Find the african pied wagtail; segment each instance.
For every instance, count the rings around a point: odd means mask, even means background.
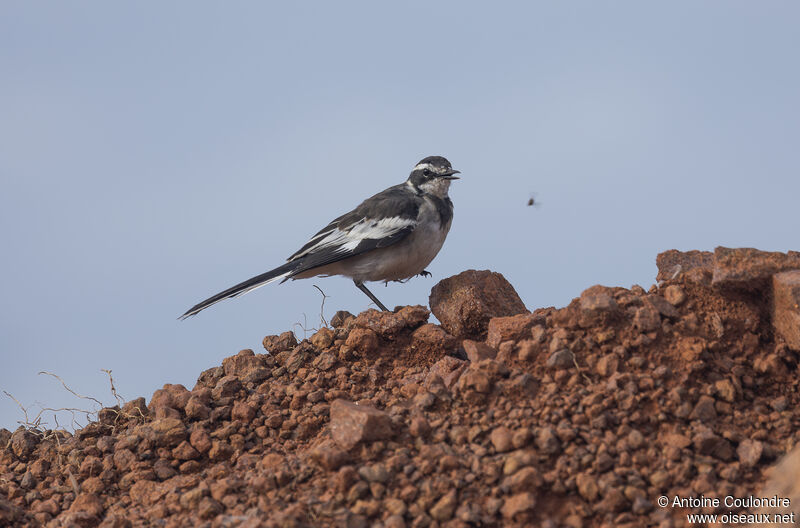
[[[448,159],[438,156],[431,156],[423,159],[415,166],[406,182],[389,188],[367,199],[352,211],[335,219],[315,235],[283,265],[241,283],[217,294],[189,309],[180,319],[185,319],[222,300],[238,296],[277,280],[286,281],[321,276],[342,275],[352,278],[356,286],[384,311],[389,311],[363,284],[369,281],[403,281],[417,275],[429,275],[425,268],[440,251],[451,225],[454,205],[447,194],[451,181],[458,178]]]

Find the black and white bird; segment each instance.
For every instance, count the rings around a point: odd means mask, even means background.
[[[286,281],[321,276],[341,275],[351,278],[357,287],[384,311],[389,311],[363,283],[377,281],[404,281],[417,275],[429,275],[425,268],[439,252],[449,231],[453,216],[453,204],[448,195],[449,185],[461,171],[454,170],[448,160],[440,156],[429,156],[415,165],[406,182],[389,188],[365,200],[352,211],[335,219],[311,238],[305,245],[287,259],[285,264],[240,283],[205,300],[189,309],[180,319],[185,319],[222,300],[244,294],[276,280]]]

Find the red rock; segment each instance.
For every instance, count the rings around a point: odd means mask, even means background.
[[[59,517],[60,525],[64,526],[86,528],[91,528],[97,526],[100,521],[97,516],[95,516],[87,512],[68,512]]]
[[[160,486],[155,482],[147,480],[141,480],[133,484],[129,491],[130,498],[135,502],[144,506],[147,506],[155,503],[163,497],[167,492],[167,488],[164,486]]]
[[[527,313],[527,310],[515,290],[501,274],[488,271],[469,270],[443,280],[433,287],[429,301],[433,313],[441,323],[443,328],[451,335],[461,337],[482,337],[488,329],[489,322],[492,318]]]
[[[558,454],[561,450],[561,443],[554,429],[550,427],[544,427],[539,429],[536,435],[536,444],[539,450],[543,453],[549,455]]]
[[[271,335],[264,338],[262,343],[265,349],[271,354],[275,355],[281,352],[290,350],[298,344],[294,332],[288,331],[278,335]]]
[[[113,458],[114,464],[117,469],[122,472],[127,472],[133,465],[137,460],[136,456],[131,450],[127,449],[119,449],[114,452]]]
[[[664,290],[664,297],[667,302],[676,307],[681,305],[686,299],[686,295],[684,290],[681,286],[674,284],[667,286]]]
[[[678,433],[668,433],[661,436],[660,438],[664,446],[670,446],[679,448],[679,449],[687,447],[692,444],[690,439],[683,435]]]
[[[527,362],[532,361],[539,356],[540,350],[536,340],[530,339],[524,339],[518,343],[518,359]]]
[[[217,501],[210,497],[204,497],[200,502],[197,509],[198,516],[202,519],[211,519],[223,511],[224,507]]]
[[[630,503],[619,488],[609,488],[604,491],[603,500],[598,505],[598,509],[605,512],[618,513],[630,507]]]
[[[450,490],[449,492],[442,496],[430,510],[431,517],[437,521],[442,522],[450,520],[453,516],[457,503],[457,494],[456,490]]]
[[[719,288],[732,288],[752,291],[761,290],[767,283],[771,276],[780,272],[800,269],[800,252],[791,251],[787,253],[761,251],[753,248],[734,248],[716,247],[714,255],[714,270],[712,284]]]
[[[507,428],[502,426],[491,431],[490,440],[497,453],[501,453],[509,451],[513,448],[511,431]]]
[[[661,317],[658,310],[650,304],[645,304],[635,310],[633,321],[634,327],[643,333],[658,329],[661,325]]]
[[[254,373],[259,373],[258,380],[252,380],[254,383],[262,380],[267,376],[260,377],[260,376],[268,372],[264,369],[265,365],[263,358],[255,355],[252,349],[245,349],[240,351],[237,355],[225,358],[222,363],[225,376],[235,376],[243,380]]]
[[[230,459],[234,452],[234,449],[231,445],[224,441],[213,440],[212,445],[208,453],[209,459],[216,461],[224,461]]]
[[[315,349],[321,351],[331,346],[334,340],[335,335],[334,331],[329,328],[325,328],[323,327],[316,332],[310,339],[310,343],[311,342]]]
[[[599,487],[596,479],[594,476],[587,473],[579,473],[576,478],[576,482],[579,494],[586,500],[590,502],[596,501],[599,495]]]
[[[41,512],[45,512],[53,516],[58,515],[61,511],[61,505],[52,498],[44,501],[34,508],[34,511]],[[4,519],[1,512],[0,514],[0,520]],[[82,486],[82,489],[85,485],[85,482]],[[0,504],[0,510],[3,508]],[[0,502],[2,502],[1,498]]]
[[[761,491],[757,496],[762,497],[770,497],[775,496],[789,500],[790,507],[764,508],[758,511],[763,513],[780,514],[781,516],[793,513],[795,521],[800,517],[800,480],[798,476],[800,472],[800,446],[794,448],[775,465],[770,471],[768,480]],[[788,523],[789,519],[784,522]]]
[[[715,408],[715,401],[711,396],[703,395],[698,400],[689,417],[691,420],[699,420],[703,422],[709,422],[714,420],[717,416]]]
[[[418,306],[406,306],[395,312],[387,312],[371,309],[365,311],[358,315],[353,323],[355,327],[370,330],[382,338],[390,340],[402,331],[406,329],[413,329],[419,327],[428,320],[430,313],[426,307]]]
[[[708,429],[703,429],[693,436],[692,441],[697,452],[703,455],[710,455],[724,461],[729,461],[733,459],[734,451],[730,443],[725,439],[720,437]]]
[[[472,341],[474,340],[464,339],[462,345],[469,361],[473,363],[479,362],[485,359],[494,359],[497,355],[497,350],[482,342]]]
[[[86,477],[99,474],[102,470],[102,461],[98,457],[92,456],[87,456],[82,462],[79,470],[79,474]]]
[[[528,313],[524,313],[505,317],[496,317],[489,320],[487,334],[487,344],[491,347],[497,349],[501,343],[510,340],[517,341],[530,336],[532,327],[543,323],[544,322],[540,316]]]
[[[775,330],[784,340],[788,346],[796,351],[800,351],[800,269],[778,273],[772,277],[773,302],[772,307],[772,323]]]
[[[335,442],[345,450],[350,450],[358,444],[364,442],[391,438],[394,434],[392,421],[388,414],[368,405],[358,405],[352,402],[340,399],[332,402],[330,409],[330,422],[331,434]]]
[[[567,348],[563,348],[555,351],[550,354],[545,364],[548,367],[557,370],[561,370],[574,367],[575,363],[575,357],[573,352]]]
[[[426,383],[431,379],[435,377],[441,378],[446,388],[451,389],[466,368],[469,363],[450,356],[445,356],[431,366],[429,373],[426,379]]]
[[[333,471],[346,464],[349,460],[348,454],[344,451],[334,446],[328,445],[322,445],[313,449],[310,453],[310,458],[329,471]]]
[[[488,394],[492,388],[492,380],[486,372],[476,369],[468,368],[459,378],[457,385],[462,392],[467,391],[474,391],[480,394]]]
[[[763,445],[759,440],[745,439],[739,445],[736,450],[739,461],[745,467],[752,467],[756,465],[761,458],[763,451]]]
[[[242,384],[238,377],[234,376],[223,376],[216,384],[212,392],[212,397],[217,400],[226,397],[233,396],[242,390]]]
[[[188,460],[196,459],[200,457],[200,453],[187,441],[183,441],[179,446],[172,450],[172,455],[175,459],[183,461]]]
[[[427,437],[431,433],[432,429],[428,421],[423,416],[417,415],[412,418],[409,428],[409,432],[412,436],[417,437]]]
[[[212,498],[219,501],[223,501],[226,496],[237,493],[245,486],[245,482],[241,479],[237,477],[226,477],[212,482],[209,487]]]
[[[100,528],[133,528],[133,523],[123,515],[111,514],[107,514],[100,525],[99,524]]]
[[[184,385],[180,384],[167,384],[163,386],[172,394],[173,407],[182,411],[191,396],[191,394]]]
[[[651,295],[645,298],[645,303],[651,305],[659,312],[661,316],[673,319],[678,317],[679,314],[675,307],[663,297],[656,295]]]
[[[510,520],[522,515],[525,515],[533,512],[535,508],[536,504],[535,496],[529,492],[522,492],[505,499],[501,510],[503,517]]]
[[[73,502],[69,509],[70,512],[84,512],[94,517],[100,517],[105,510],[102,500],[96,495],[88,493],[81,493]]]
[[[604,377],[610,376],[618,371],[619,361],[616,355],[612,353],[603,356],[597,363],[595,368],[598,374]]]
[[[353,328],[347,338],[345,344],[348,348],[363,356],[368,355],[376,351],[379,345],[378,337],[374,331],[364,328]]]
[[[25,429],[21,428],[15,431],[11,436],[10,441],[11,450],[17,457],[26,458],[31,455],[38,443],[39,438]]]
[[[583,327],[588,327],[612,320],[619,312],[619,307],[614,295],[615,289],[599,285],[595,285],[583,291],[581,294],[578,305],[580,310],[580,325]]]
[[[676,250],[669,250],[658,254],[656,260],[658,271],[656,280],[661,281],[671,280],[693,270],[700,270],[710,274],[713,268],[714,260],[714,256],[713,252],[692,250],[693,251],[683,252]]]
[[[148,405],[149,411],[154,412],[156,408],[164,407],[172,407],[172,394],[164,388],[155,391]]]
[[[677,349],[681,358],[688,363],[690,363],[698,360],[704,351],[706,351],[707,344],[705,340],[699,337],[686,337],[679,340],[677,344]]]
[[[207,452],[211,447],[211,438],[207,431],[199,427],[195,427],[190,434],[190,443],[198,452],[203,453]]]
[[[209,418],[211,410],[206,404],[202,402],[200,398],[192,396],[186,405],[185,410],[186,416],[190,419],[201,420],[205,420]]]
[[[155,410],[155,418],[158,419],[168,418],[181,419],[181,413],[176,409],[169,407],[157,407]]]
[[[508,479],[507,483],[514,492],[529,491],[538,488],[542,486],[543,480],[541,475],[537,469],[533,467],[524,467],[513,473]]]
[[[138,429],[143,435],[146,438],[158,447],[175,447],[186,438],[187,433],[185,424],[179,419],[173,418],[166,418],[162,419],[157,419],[147,424],[142,425]]]
[[[246,423],[250,423],[256,415],[257,407],[254,403],[247,401],[235,401],[233,407],[231,415],[233,420],[239,420]]]
[[[5,500],[4,498],[0,497],[0,522],[7,526],[14,526],[17,522],[22,520],[25,516],[25,512],[10,501]]]
[[[428,357],[442,356],[449,351],[454,349],[456,345],[456,339],[445,331],[441,326],[429,323],[425,323],[412,333],[411,349],[418,353],[421,353]]]
[[[38,479],[41,479],[46,476],[48,470],[50,469],[51,465],[49,461],[42,459],[38,459],[29,465],[29,470],[34,477]],[[0,444],[1,446],[5,444]]]
[[[356,317],[351,313],[344,310],[339,310],[333,315],[330,321],[330,325],[335,328],[340,328],[344,327],[348,320]]]
[[[177,384],[165,384],[162,388],[155,391],[148,406],[150,412],[155,413],[157,418],[180,418],[180,410],[183,410],[191,395],[183,385]]]
[[[385,528],[406,528],[406,524],[404,519],[402,515],[398,514],[393,514],[386,518],[383,524]]]

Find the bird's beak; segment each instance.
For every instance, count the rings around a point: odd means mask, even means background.
[[[460,177],[454,175],[456,174],[460,174],[460,171],[453,169],[451,169],[443,173],[442,177],[448,180],[451,180],[460,179]]]

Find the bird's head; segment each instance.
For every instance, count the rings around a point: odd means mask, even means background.
[[[453,169],[450,163],[446,158],[439,156],[429,156],[418,162],[412,170],[408,179],[408,183],[420,191],[432,194],[441,198],[446,197],[449,187],[451,181],[460,178],[455,175],[461,172]]]

